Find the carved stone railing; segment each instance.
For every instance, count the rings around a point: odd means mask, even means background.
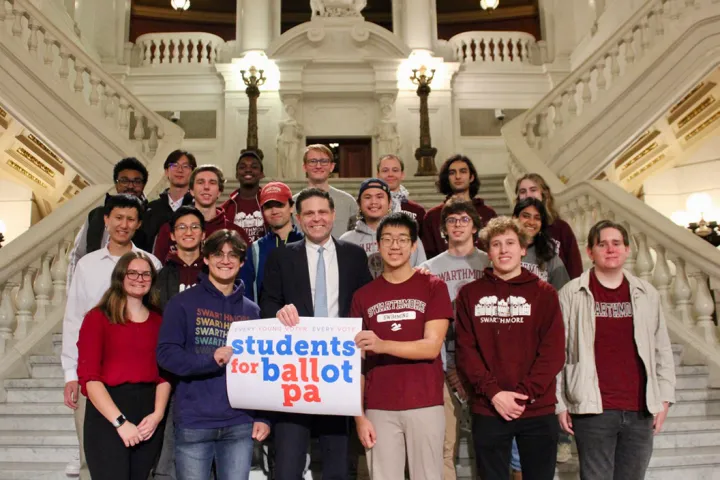
[[[75,42],[69,38],[38,10],[30,0],[0,0],[0,37],[14,52],[23,51],[22,62],[44,65],[48,83],[54,88],[64,84],[67,88],[62,94],[63,100],[74,104],[78,99],[93,111],[92,116],[98,120],[98,128],[111,128],[134,147],[135,152],[125,151],[125,155],[135,155],[149,161],[156,153],[163,138],[179,145],[184,135],[182,129],[163,118],[148,108],[123,85],[109,74]]]
[[[226,43],[222,38],[211,33],[197,32],[174,32],[170,33],[152,33],[139,36],[135,43],[139,51],[137,61],[131,66],[180,65],[178,64],[213,65],[217,60]]]
[[[720,47],[716,34],[720,20],[720,2],[716,0],[648,0],[624,25],[569,75],[557,85],[532,109],[505,125],[503,134],[514,156],[522,163],[533,156],[546,165],[558,176],[563,175],[573,183],[592,178],[610,162],[617,149],[643,129],[652,116],[660,114],[671,98],[681,96],[683,90],[691,88],[716,62],[714,51]]]
[[[535,63],[537,47],[535,38],[530,34],[523,32],[501,31],[470,31],[453,36],[448,42],[455,54],[455,59],[459,62],[467,64],[477,63],[498,64],[510,65],[515,64],[519,65]]]

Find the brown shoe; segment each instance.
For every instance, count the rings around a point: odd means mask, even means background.
[[[512,470],[511,479],[514,480],[522,480],[522,472],[520,471]]]

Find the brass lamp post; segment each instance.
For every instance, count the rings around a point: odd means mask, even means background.
[[[247,87],[245,91],[249,99],[248,124],[246,148],[241,152],[253,151],[257,153],[262,160],[264,156],[258,145],[257,99],[260,95],[260,91],[259,87],[265,83],[264,70],[258,70],[255,66],[251,66],[248,71],[250,75],[246,78],[246,70],[240,70],[241,75],[244,82]]]
[[[420,98],[420,145],[415,152],[415,157],[418,161],[418,169],[415,176],[433,176],[437,174],[437,169],[435,163],[435,157],[437,153],[437,149],[432,147],[431,140],[429,120],[428,97],[431,91],[430,84],[434,77],[435,69],[430,70],[430,76],[426,75],[427,69],[424,65],[417,69],[412,69],[413,74],[410,78],[414,85],[418,85],[417,94]]]

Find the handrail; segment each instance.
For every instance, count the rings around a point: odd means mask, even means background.
[[[220,37],[211,33],[201,32],[164,32],[162,33],[150,33],[141,35],[134,41],[140,50],[139,66],[178,64],[196,64],[213,65],[218,58],[219,52],[227,43]]]
[[[470,31],[457,34],[448,40],[448,44],[452,47],[456,60],[462,63],[491,63],[514,64],[526,64],[531,63],[531,57],[536,45],[536,38],[529,33],[516,31]]]

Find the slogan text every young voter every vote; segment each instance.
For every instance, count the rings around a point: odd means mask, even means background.
[[[361,357],[353,339],[362,328],[361,318],[323,318],[301,317],[299,325],[291,328],[283,326],[276,318],[233,323],[228,333],[227,345],[233,347],[233,355],[227,367],[227,384],[230,403],[235,408],[317,414],[329,414],[355,416],[361,414]]]

